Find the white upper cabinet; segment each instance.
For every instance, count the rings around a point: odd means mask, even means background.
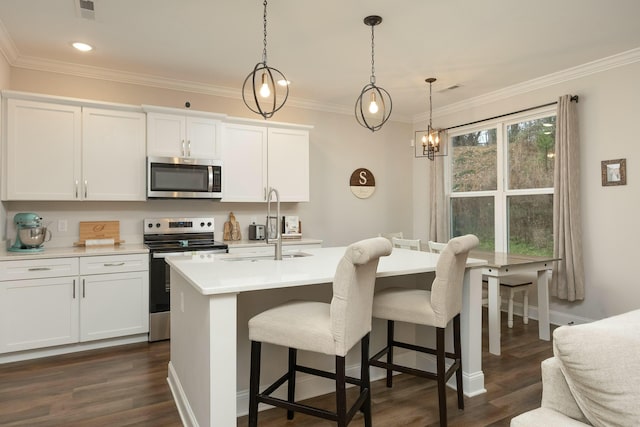
[[[309,201],[309,131],[283,128],[268,128],[268,186],[278,189],[281,201],[302,202]]]
[[[8,99],[6,106],[6,142],[3,146],[4,162],[3,186],[6,200],[76,200],[80,194],[81,152],[81,106],[62,105],[51,103],[17,99]]]
[[[3,183],[3,200],[42,200],[46,201],[67,200],[145,200],[145,114],[131,106],[118,106],[114,104],[107,108],[97,108],[81,105],[81,101],[25,94],[10,94],[5,103],[6,137],[2,144],[4,156]]]
[[[225,116],[213,113],[148,106],[143,106],[147,114],[147,156],[195,158],[208,159],[220,159],[219,146],[220,119]]]
[[[223,185],[223,202],[265,202],[269,186],[278,189],[281,202],[300,202],[309,201],[309,134],[307,126],[275,127],[254,124],[253,120],[238,120],[239,123],[225,123],[222,135]]]
[[[91,108],[83,108],[82,169],[82,200],[146,200],[146,172],[145,127],[145,113]]]
[[[224,123],[222,144],[223,168],[222,172],[223,180],[223,201],[232,202],[257,202],[265,200],[265,190],[267,183],[267,128],[249,125]]]

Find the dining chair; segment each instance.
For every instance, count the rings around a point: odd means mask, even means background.
[[[446,247],[446,243],[442,243],[433,241],[429,240],[431,241],[428,241],[428,245],[430,252],[435,253],[439,253]]]
[[[403,236],[403,232],[399,232],[379,233],[378,235],[379,237],[383,237],[389,240],[390,241],[394,238],[400,238],[400,239],[404,238]]]
[[[375,294],[373,304],[373,317],[387,320],[387,342],[385,347],[370,359],[370,365],[386,369],[386,386],[392,388],[392,375],[394,371],[436,380],[438,389],[440,426],[447,426],[446,389],[446,382],[455,372],[458,403],[458,408],[464,409],[462,375],[460,317],[462,306],[463,278],[469,251],[480,243],[476,235],[466,235],[451,239],[442,251],[437,262],[435,277],[429,290],[410,288],[387,288]],[[415,344],[398,341],[394,338],[394,326],[396,321],[436,327],[436,348],[420,346]],[[395,364],[393,358],[395,347],[411,350],[436,356],[436,373]],[[453,353],[445,351],[445,327],[453,322]],[[446,370],[445,359],[451,359],[451,366]],[[379,360],[386,355],[386,361]]]
[[[508,295],[508,321],[507,323],[509,328],[513,328],[514,298],[515,294],[519,292],[523,292],[523,323],[528,325],[528,300],[529,292],[535,280],[534,275],[520,274],[500,276],[500,298],[502,302],[502,295]],[[488,305],[488,293],[487,289],[488,281],[488,277],[482,276],[483,284],[482,301],[483,305]],[[438,253],[443,249],[446,244],[432,241],[428,241],[428,245],[431,252]]]
[[[500,298],[502,303],[502,297],[508,295],[508,305],[507,312],[508,320],[507,324],[509,328],[513,328],[514,300],[515,293],[522,292],[523,294],[523,323],[528,325],[528,302],[529,292],[536,280],[536,276],[532,274],[512,274],[512,275],[499,276],[500,286]],[[488,303],[488,293],[486,289],[488,285],[488,279],[484,274],[482,278],[483,282],[483,304]]]
[[[405,239],[394,237],[391,240],[394,248],[401,248],[419,251],[421,250],[421,239]]]
[[[262,403],[287,409],[287,419],[291,420],[296,412],[335,421],[339,427],[345,427],[359,409],[364,413],[364,423],[366,427],[371,427],[371,400],[369,366],[369,337],[372,321],[372,301],[379,257],[389,255],[393,249],[388,239],[377,237],[358,242],[348,246],[337,267],[333,282],[333,295],[331,303],[307,301],[291,301],[265,311],[251,318],[248,323],[251,350],[249,412],[249,427],[256,427],[258,418],[258,404]],[[335,380],[336,412],[309,406],[295,401],[295,384],[297,371]],[[288,371],[263,391],[259,393],[261,343],[269,343],[288,348]],[[298,365],[297,358],[297,349],[335,356],[335,373]],[[345,358],[348,352],[359,340],[361,345],[360,379],[346,376]],[[346,382],[359,387],[359,394],[352,406],[347,410]],[[273,397],[272,393],[287,382],[287,400]]]

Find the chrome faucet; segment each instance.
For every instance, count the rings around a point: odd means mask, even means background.
[[[272,195],[275,195],[277,210],[275,218],[276,225],[275,256],[274,260],[282,260],[282,234],[280,216],[280,199],[278,190],[274,188],[270,188],[267,198],[267,222],[266,243],[269,244],[274,243],[269,239],[270,235],[270,231],[272,230],[271,224],[271,220],[274,218],[271,214],[271,207]]]

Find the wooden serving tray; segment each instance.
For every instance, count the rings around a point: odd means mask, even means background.
[[[120,238],[120,225],[119,221],[81,221],[79,224],[79,241],[73,244],[77,246],[85,246],[87,240],[92,240],[113,239],[115,245],[116,244],[125,243]]]

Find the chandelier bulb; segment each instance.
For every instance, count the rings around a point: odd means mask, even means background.
[[[371,92],[371,100],[369,106],[369,111],[371,114],[375,114],[380,110],[376,101],[375,92]]]
[[[262,83],[259,92],[261,97],[265,98],[269,97],[271,93],[267,80],[266,72],[263,72],[262,77]]]

